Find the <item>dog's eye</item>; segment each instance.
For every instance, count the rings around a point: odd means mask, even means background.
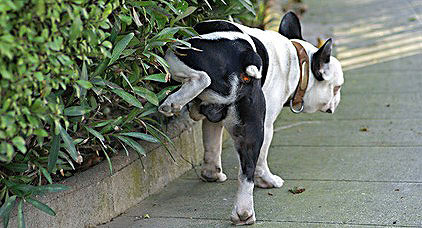
[[[336,95],[339,90],[340,90],[341,86],[335,86],[334,89],[334,95]]]

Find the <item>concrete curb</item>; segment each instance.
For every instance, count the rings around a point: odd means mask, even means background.
[[[186,113],[172,121],[167,131],[177,148],[177,152],[173,152],[173,157],[177,161],[173,161],[164,147],[154,144],[142,143],[147,152],[147,157],[139,158],[133,150],[128,157],[123,152],[112,158],[113,174],[110,174],[107,162],[103,162],[98,165],[65,180],[62,184],[71,187],[71,190],[37,197],[37,199],[53,208],[57,213],[56,217],[50,216],[31,206],[26,206],[24,210],[26,227],[86,227],[107,222],[141,201],[148,196],[159,191],[170,182],[192,168],[192,164],[197,165],[202,161],[203,153],[201,122],[193,122]],[[8,227],[17,227],[16,217],[11,217]]]

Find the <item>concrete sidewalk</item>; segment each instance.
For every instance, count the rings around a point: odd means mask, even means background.
[[[254,189],[255,210],[258,221],[256,226],[266,227],[385,226],[401,226],[422,227],[422,0],[389,0],[317,1],[306,1],[309,8],[302,21],[305,39],[314,43],[317,36],[324,38],[334,37],[335,51],[345,69],[345,85],[342,91],[342,102],[334,115],[321,113],[293,115],[286,108],[276,123],[275,133],[269,156],[270,169],[286,181],[281,189]],[[166,187],[161,193],[152,196],[103,227],[230,227],[229,218],[237,186],[237,159],[229,140],[223,152],[223,169],[229,179],[224,183],[204,183],[197,178],[193,170]],[[288,191],[296,186],[306,188],[305,192],[294,195]]]

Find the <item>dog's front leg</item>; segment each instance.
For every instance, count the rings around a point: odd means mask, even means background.
[[[273,123],[275,119],[271,120],[267,117],[265,126],[265,132],[264,141],[261,150],[259,158],[257,164],[255,172],[255,177],[254,181],[256,186],[262,188],[279,188],[283,185],[284,181],[283,179],[276,175],[272,174],[268,166],[267,157],[270,146],[273,136]]]
[[[226,175],[222,171],[221,156],[222,144],[223,124],[222,120],[221,122],[214,123],[205,118],[202,122],[203,143],[204,147],[204,162],[202,165],[201,176],[206,180],[212,182],[214,181],[221,182],[225,181],[227,179]]]
[[[206,88],[211,84],[211,80],[209,76],[205,72],[201,71],[197,71],[192,69],[191,72],[177,73],[173,75],[176,81],[182,82],[181,88],[176,92],[167,97],[167,99],[160,105],[158,110],[162,113],[167,116],[171,116],[175,113],[179,112],[182,108],[184,106],[196,97]]]

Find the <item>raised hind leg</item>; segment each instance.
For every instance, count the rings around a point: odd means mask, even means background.
[[[211,80],[209,76],[203,71],[198,71],[191,68],[186,65],[177,58],[172,52],[167,52],[166,59],[170,66],[170,71],[173,79],[177,81],[183,83],[180,89],[166,98],[166,100],[159,106],[158,110],[162,113],[167,116],[171,116],[175,113],[179,112],[182,108],[184,106],[191,101],[196,97],[206,88],[211,84]]]

